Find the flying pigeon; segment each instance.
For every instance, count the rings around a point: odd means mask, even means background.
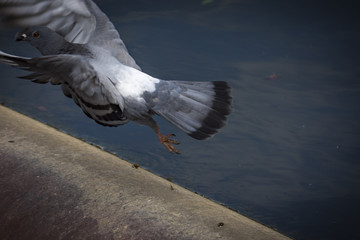
[[[0,51],[0,62],[33,72],[20,78],[28,79],[36,83],[49,83],[61,86],[64,95],[73,99],[86,115],[100,124],[106,126],[119,126],[131,121],[151,127],[155,131],[160,142],[172,153],[180,153],[175,147],[179,143],[173,139],[174,134],[162,135],[158,125],[152,116],[157,115],[161,116],[193,138],[201,140],[210,138],[215,134],[225,125],[227,116],[232,112],[231,88],[225,81],[205,82],[167,81],[156,78],[144,73],[129,54],[117,31],[108,18],[92,0],[0,0],[0,12],[3,24],[25,28],[16,34],[16,41],[26,41],[39,50],[42,56],[31,58],[16,56]]]

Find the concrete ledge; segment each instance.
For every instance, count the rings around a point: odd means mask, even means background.
[[[131,164],[97,148],[5,107],[0,106],[0,239],[127,239],[207,239],[289,239],[272,230],[211,201],[203,198],[185,189],[140,168],[134,168]]]

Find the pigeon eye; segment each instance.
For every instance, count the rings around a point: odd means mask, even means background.
[[[37,38],[41,35],[36,31],[32,33],[33,37]]]

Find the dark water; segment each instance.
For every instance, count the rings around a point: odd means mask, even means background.
[[[226,205],[245,215],[296,239],[360,239],[360,234],[357,229],[360,212],[360,66],[360,32],[359,15],[356,6],[345,3],[290,1],[247,1],[225,0],[204,1],[200,0],[186,1],[105,0],[98,3],[115,24],[132,55],[145,72],[158,78],[197,81],[225,80],[232,84],[234,112],[230,117],[227,126],[213,139],[206,141],[193,140],[163,120],[158,121],[164,133],[176,133],[181,155],[171,155],[160,145],[151,129],[131,123],[117,128],[108,128],[98,125],[86,117],[72,101],[63,96],[58,86],[40,85],[14,78],[24,73],[1,64],[0,102],[78,137],[101,146],[127,160],[138,164],[181,185]],[[16,30],[1,30],[0,35],[1,50],[20,55],[32,56],[37,53],[24,43],[15,43],[13,39]]]

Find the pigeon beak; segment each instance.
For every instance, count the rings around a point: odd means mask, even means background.
[[[18,41],[22,41],[26,40],[27,36],[24,32],[23,34],[17,33],[15,37],[15,40]]]

